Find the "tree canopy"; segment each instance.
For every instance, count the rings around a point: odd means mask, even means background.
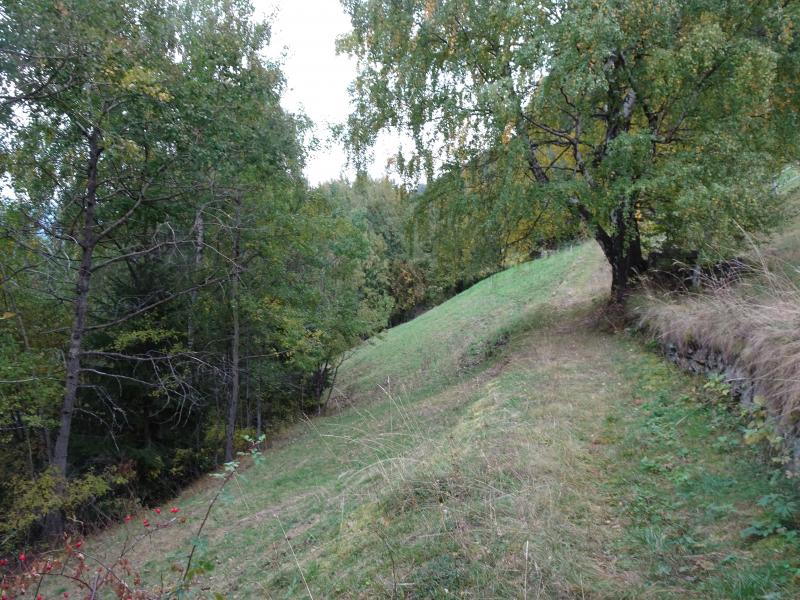
[[[612,266],[614,292],[621,296],[631,276],[647,268],[646,252],[674,248],[697,250],[706,257],[732,251],[744,232],[767,229],[781,211],[771,183],[781,167],[798,156],[798,11],[796,3],[779,1],[719,0],[514,1],[508,0],[343,0],[354,30],[340,40],[340,49],[357,57],[360,71],[352,89],[356,107],[349,120],[349,140],[357,161],[382,129],[397,128],[410,132],[415,142],[415,152],[398,160],[399,169],[410,175],[426,175],[429,181],[444,174],[495,188],[495,199],[508,211],[526,210],[530,223],[557,207],[591,230]]]

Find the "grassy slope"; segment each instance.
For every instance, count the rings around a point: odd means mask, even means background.
[[[545,260],[526,263],[497,274],[482,281],[445,303],[421,315],[412,321],[393,328],[358,349],[342,367],[339,390],[346,399],[368,395],[379,385],[407,391],[434,390],[459,381],[464,372],[487,356],[509,333],[523,331],[555,302],[568,302],[576,290],[581,290],[598,267],[597,257],[584,247],[568,249]]]
[[[341,387],[355,404],[335,415],[296,426],[266,452],[266,464],[248,469],[212,514],[201,559],[216,566],[200,586],[233,598],[730,598],[797,598],[798,549],[783,535],[755,542],[742,539],[738,532],[765,512],[755,502],[766,493],[780,491],[751,449],[741,445],[730,413],[702,400],[711,394],[626,336],[600,333],[587,322],[606,289],[605,264],[594,245],[586,245],[499,274],[358,350],[341,370]],[[211,485],[188,491],[178,502],[192,518],[184,530],[159,531],[132,556],[154,583],[166,562],[182,563],[188,541],[212,494]],[[122,528],[93,543],[119,545]]]

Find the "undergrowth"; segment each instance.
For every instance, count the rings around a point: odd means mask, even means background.
[[[800,287],[780,272],[771,270],[765,259],[758,268],[751,268],[745,275],[734,280],[708,280],[700,292],[667,297],[653,290],[641,300],[639,311],[641,323],[665,344],[671,345],[684,355],[703,349],[719,353],[727,364],[746,374],[755,387],[756,394],[767,409],[776,430],[791,440],[798,436],[797,416],[800,408]]]

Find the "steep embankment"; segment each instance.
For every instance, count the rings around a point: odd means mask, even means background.
[[[774,235],[758,244],[754,243],[735,272],[705,278],[704,285],[690,293],[670,293],[660,289],[646,290],[630,305],[640,322],[658,339],[672,360],[690,370],[718,377],[741,402],[743,410],[750,414],[748,438],[768,440],[789,471],[800,475],[800,323],[800,221],[800,171],[787,169],[779,183],[792,219]]]
[[[349,405],[336,414],[296,426],[265,453],[265,464],[248,469],[212,513],[198,560],[215,569],[201,578],[197,588],[235,598],[792,598],[797,591],[798,551],[791,534],[760,535],[780,517],[772,504],[757,501],[768,494],[789,503],[789,492],[769,481],[772,473],[757,460],[754,449],[741,445],[735,421],[700,380],[689,379],[628,336],[603,333],[591,321],[608,288],[603,256],[592,243],[499,274],[357,350],[341,370],[338,398]],[[214,492],[211,486],[194,488],[177,501],[191,521],[181,528],[157,531],[130,556],[154,585],[173,562],[182,564],[193,532]],[[121,528],[91,543],[117,548],[125,532]],[[755,519],[767,524],[749,540],[739,534]]]

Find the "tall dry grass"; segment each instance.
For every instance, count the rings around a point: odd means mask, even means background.
[[[752,382],[756,395],[761,396],[777,429],[789,442],[800,441],[800,287],[797,266],[786,262],[775,255],[767,255],[754,248],[744,269],[732,277],[705,277],[699,291],[693,293],[669,294],[654,288],[647,289],[638,308],[640,324],[655,335],[663,344],[672,344],[681,355],[689,355],[701,349],[718,354],[725,364],[742,373]]]

